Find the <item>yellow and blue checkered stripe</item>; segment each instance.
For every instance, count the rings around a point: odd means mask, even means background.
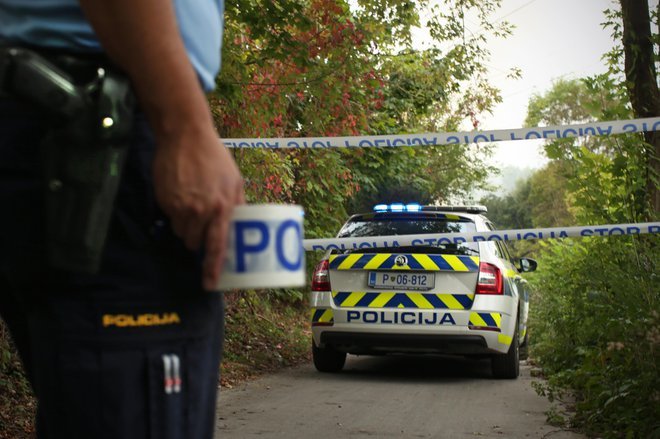
[[[494,328],[501,329],[501,323],[502,313],[485,313],[473,312],[470,313],[469,324],[470,326],[479,327],[483,327]]]
[[[354,253],[345,255],[331,255],[329,259],[329,268],[332,270],[413,270],[436,271],[474,272],[479,270],[479,257],[475,256],[453,255],[413,254],[394,254],[390,253],[368,254],[362,254]],[[396,258],[401,255],[405,256],[409,262],[403,266],[397,266],[395,263]]]
[[[461,310],[470,309],[474,300],[474,294],[441,294],[410,292],[403,293],[385,292],[338,292],[334,291],[332,295],[335,306],[342,308],[394,308],[417,309],[444,309]]]
[[[332,309],[318,308],[311,308],[311,320],[312,324],[326,324],[330,325],[334,323],[334,317]]]
[[[469,325],[470,329],[484,329],[497,331],[501,331],[501,325],[502,313],[485,313],[473,312],[470,314]],[[498,333],[498,342],[507,346],[510,346],[513,340],[512,337],[502,333]]]

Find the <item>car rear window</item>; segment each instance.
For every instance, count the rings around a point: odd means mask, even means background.
[[[425,216],[400,214],[395,216],[376,216],[372,218],[358,217],[348,221],[342,228],[338,234],[338,238],[423,234],[462,233],[476,232],[475,223],[467,218],[453,219],[448,219],[442,216]],[[479,255],[478,244],[470,242],[458,244],[441,244],[437,246],[412,246],[395,248],[400,252],[418,252],[440,254]],[[370,248],[366,249],[352,250],[353,253],[375,253],[392,252],[394,248],[383,248],[377,249]]]

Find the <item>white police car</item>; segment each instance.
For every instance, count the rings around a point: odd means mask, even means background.
[[[520,347],[526,343],[529,286],[519,273],[536,269],[536,261],[524,257],[516,268],[504,241],[431,245],[419,240],[414,246],[389,248],[362,248],[354,250],[335,250],[328,252],[316,268],[312,278],[311,309],[314,365],[321,372],[337,372],[343,368],[347,353],[361,355],[392,353],[443,353],[447,354],[491,356],[493,376],[499,378],[516,378],[519,374]],[[495,228],[483,214],[487,210],[481,206],[429,206],[393,204],[376,206],[374,212],[352,216],[340,230],[338,238],[489,231]]]

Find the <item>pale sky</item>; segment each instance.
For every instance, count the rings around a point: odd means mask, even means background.
[[[506,39],[492,40],[489,45],[492,55],[489,67],[491,80],[501,91],[503,102],[494,109],[493,115],[482,118],[481,130],[502,129],[523,127],[528,100],[535,93],[543,93],[551,87],[553,81],[562,78],[568,79],[583,77],[606,71],[600,57],[614,46],[610,29],[603,29],[601,23],[605,21],[602,11],[617,5],[610,0],[503,0],[502,8],[495,15],[495,19],[503,18],[516,26],[512,35]],[[541,146],[541,142],[535,141],[499,142],[493,160],[497,165],[539,168],[546,162]],[[512,66],[522,69],[522,78],[517,80],[506,79],[506,73]],[[474,26],[473,33],[478,30],[477,24],[466,22],[466,26]],[[657,4],[657,0],[650,0],[650,4]]]

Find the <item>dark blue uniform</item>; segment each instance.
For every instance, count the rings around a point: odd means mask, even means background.
[[[11,97],[0,96],[0,314],[10,327],[39,401],[37,427],[40,438],[212,438],[220,356],[223,333],[223,306],[220,294],[204,292],[201,287],[201,255],[188,251],[175,236],[155,201],[151,175],[154,141],[144,119],[137,114],[134,133],[117,197],[100,271],[96,276],[51,269],[46,260],[42,182],[39,148],[46,129],[46,118],[39,108]]]

